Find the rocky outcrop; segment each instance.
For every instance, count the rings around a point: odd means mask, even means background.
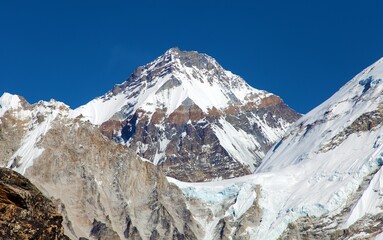
[[[312,218],[308,217],[302,218],[293,223],[290,223],[288,227],[279,239],[288,240],[298,239],[305,240],[317,239],[332,240],[355,239],[361,240],[364,239],[375,239],[376,236],[382,233],[383,221],[383,213],[373,215],[367,215],[359,220],[354,224],[348,228],[343,228],[339,223],[339,226],[335,219],[323,217],[319,218]]]
[[[11,109],[2,116],[0,116],[0,166],[3,166],[7,164],[7,162],[16,151],[18,148],[23,137],[27,130],[27,127],[29,122],[29,118],[20,119],[18,115],[18,111],[15,109]],[[19,98],[23,105],[26,109],[30,108],[29,104],[20,96],[14,96]],[[17,156],[15,156],[15,162],[17,162]]]
[[[53,203],[48,199],[28,180],[21,175],[11,170],[0,167],[0,239],[70,239],[64,235],[64,229],[62,225],[63,218],[56,210]]]
[[[347,127],[331,139],[328,143],[324,144],[320,151],[326,152],[337,147],[346,139],[352,134],[357,133],[373,131],[377,126],[381,126],[383,119],[383,104],[381,103],[377,109],[373,111],[364,113],[356,119]]]

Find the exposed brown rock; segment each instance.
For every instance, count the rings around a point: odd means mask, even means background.
[[[218,108],[212,107],[214,108],[208,109],[208,116],[212,118],[217,118],[222,115],[222,112],[217,109]]]
[[[27,130],[28,123],[28,119],[24,120],[19,119],[15,116],[13,110],[6,112],[3,117],[0,118],[0,165],[5,165],[10,158],[18,148],[21,140],[23,136]]]
[[[273,95],[271,95],[267,97],[262,99],[261,102],[258,107],[260,108],[264,108],[278,105],[278,104],[282,103],[282,101],[280,97]]]
[[[42,195],[42,193],[25,178],[19,174],[11,170],[3,168],[0,168],[0,239],[69,239],[64,234],[64,230],[62,225],[63,217],[56,211],[52,202]]]
[[[270,148],[283,134],[291,123],[295,122],[300,116],[282,102],[280,98],[264,91],[254,89],[250,86],[240,77],[227,71],[215,60],[208,55],[192,51],[182,51],[174,47],[152,62],[136,69],[130,77],[123,83],[116,86],[99,99],[107,101],[119,94],[126,99],[126,104],[121,109],[115,109],[115,114],[110,118],[118,122],[106,120],[108,122],[101,125],[101,130],[105,136],[119,143],[125,143],[140,156],[156,164],[168,175],[184,181],[208,181],[218,178],[230,178],[251,173],[259,166],[262,158]],[[208,109],[198,103],[206,98]],[[214,87],[217,91],[207,92],[201,89]],[[177,104],[177,109],[173,110],[166,106]],[[198,90],[201,93],[196,100]],[[216,105],[210,105],[213,101]]]
[[[105,122],[100,126],[100,131],[106,136],[111,139],[113,140],[116,129],[120,129],[122,127],[122,123],[120,121],[114,120],[110,120]]]
[[[93,221],[93,226],[91,230],[90,235],[98,240],[120,240],[120,239],[117,233],[113,230],[106,226],[106,224],[98,221],[96,220]]]
[[[156,110],[153,114],[151,119],[151,123],[154,124],[158,124],[163,121],[165,117],[166,109],[156,109]]]
[[[186,107],[182,105],[179,107],[172,113],[168,117],[165,122],[178,125],[187,123],[189,120],[192,121],[197,121],[203,119],[204,115],[203,111],[196,105],[194,103],[194,105],[187,107]]]
[[[224,119],[234,127],[256,137],[260,147],[253,147],[254,167],[259,165],[264,153],[266,153],[274,143],[265,137],[262,126],[250,120],[257,116],[260,121],[266,121],[269,126],[278,129],[282,128],[280,120],[281,115],[286,122],[291,123],[297,120],[300,116],[283,103],[279,97],[269,96],[261,106],[254,102],[250,102],[245,105],[231,105],[224,109],[210,108],[206,114],[192,100],[187,99],[170,115],[166,116],[166,109],[158,109],[153,113],[147,113],[142,109],[138,109],[133,116],[122,122],[108,121],[101,125],[101,132],[110,139],[115,139],[115,133],[121,133],[121,138],[129,143],[129,147],[135,151],[142,157],[152,161],[157,157],[157,163],[165,174],[183,181],[207,181],[219,178],[231,178],[245,175],[251,173],[250,169],[229,153],[221,144],[214,130],[213,125],[220,125],[220,119]]]

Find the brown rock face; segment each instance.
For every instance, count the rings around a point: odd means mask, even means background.
[[[0,118],[0,165],[6,165],[7,163],[6,161],[12,156],[17,149],[20,142],[22,138],[26,131],[27,121],[23,120],[21,121],[14,116],[10,110],[4,116]]]
[[[198,106],[194,105],[189,107],[187,106],[183,106],[181,105],[180,107],[176,109],[173,113],[169,115],[168,119],[165,120],[171,124],[174,124],[178,125],[187,123],[189,120],[194,122],[200,120],[204,118],[204,114],[203,112]]]
[[[221,178],[226,179],[250,174],[260,163],[263,156],[275,142],[265,134],[263,127],[265,123],[275,129],[283,129],[284,125],[280,122],[281,117],[288,123],[292,123],[301,116],[293,111],[276,96],[271,96],[264,99],[260,105],[249,103],[245,105],[232,105],[224,109],[211,108],[206,114],[190,99],[186,101],[167,117],[165,114],[167,109],[157,109],[149,119],[144,111],[140,109],[128,120],[121,121],[111,120],[104,123],[100,128],[104,135],[111,139],[116,139],[114,134],[121,131],[121,138],[127,142],[130,148],[141,156],[153,162],[161,168],[165,174],[183,181],[198,182]],[[237,156],[227,150],[224,146],[221,139],[217,136],[216,129],[223,129],[222,120],[229,124],[237,131],[241,131],[254,139],[254,143],[249,150],[251,154],[246,156],[253,159],[253,166],[244,165]],[[233,147],[240,151],[237,147],[242,147],[237,145]],[[229,136],[227,140],[230,141],[230,137],[237,136]]]
[[[64,230],[62,225],[63,217],[56,211],[52,202],[42,195],[42,193],[25,178],[19,174],[11,170],[3,168],[0,168],[0,239],[69,239],[64,234]]]

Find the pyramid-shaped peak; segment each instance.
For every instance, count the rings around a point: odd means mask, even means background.
[[[20,102],[21,102],[20,98],[18,95],[14,95],[6,92],[0,96],[0,117],[7,111],[10,109],[14,109],[19,107],[21,106]]]
[[[177,47],[173,47],[169,49],[165,52],[165,55],[176,55],[180,53],[182,51]]]
[[[187,67],[195,67],[198,69],[203,69],[210,70],[215,68],[222,69],[222,68],[217,62],[215,59],[204,53],[200,53],[196,51],[185,51],[181,50],[177,47],[176,47],[168,49],[162,57],[166,62],[177,62]]]

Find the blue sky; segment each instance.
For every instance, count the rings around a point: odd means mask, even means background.
[[[225,68],[241,76],[253,87],[269,91],[281,96],[287,104],[299,112],[305,113],[328,98],[357,73],[383,56],[383,26],[382,1],[242,1],[45,1],[0,1],[0,92],[8,92],[24,96],[31,103],[52,98],[65,102],[73,108],[83,104],[111,89],[113,85],[125,81],[136,67],[148,63],[171,47],[177,46],[183,50],[194,50],[211,55]]]

